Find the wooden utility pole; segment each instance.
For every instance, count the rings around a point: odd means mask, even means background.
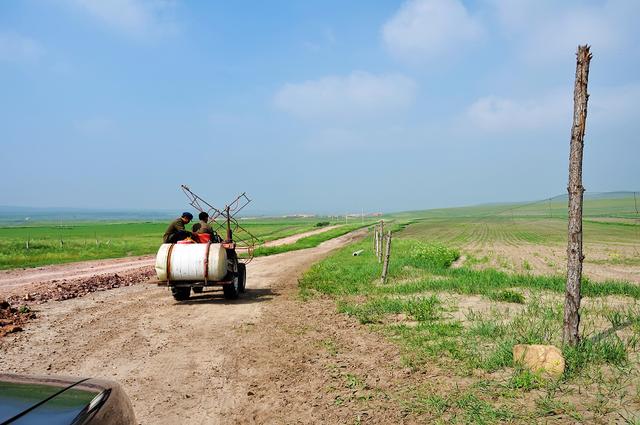
[[[580,316],[579,311],[581,299],[581,283],[583,255],[582,215],[583,201],[582,170],[584,138],[587,112],[588,93],[587,92],[589,65],[592,57],[589,45],[578,46],[574,93],[574,111],[570,147],[568,194],[568,208],[569,212],[567,258],[567,278],[563,330],[563,340],[565,344],[576,345],[579,341],[579,330]]]

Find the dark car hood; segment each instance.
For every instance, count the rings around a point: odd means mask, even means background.
[[[15,424],[70,424],[101,391],[82,384],[86,379],[73,378],[30,377],[0,374],[0,424],[10,423]]]

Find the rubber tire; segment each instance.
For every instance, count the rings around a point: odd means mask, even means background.
[[[235,272],[233,279],[233,283],[223,285],[224,298],[228,300],[233,300],[238,299],[240,293],[239,286],[240,286],[239,273]]]
[[[205,288],[201,287],[193,287],[192,289],[195,294],[199,294],[203,293],[203,289]]]
[[[171,287],[171,291],[173,296],[176,301],[184,301],[190,298],[191,287]]]
[[[238,263],[239,284],[239,292],[241,293],[245,293],[246,289],[246,264],[242,263]]]

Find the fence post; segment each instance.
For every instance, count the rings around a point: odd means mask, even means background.
[[[391,231],[389,230],[386,238],[387,242],[386,245],[384,261],[383,266],[381,281],[383,284],[385,283],[388,271],[389,262],[391,249],[391,241],[392,237],[391,235]]]
[[[568,191],[569,195],[568,206],[569,212],[567,258],[567,276],[563,328],[563,343],[575,346],[579,341],[579,328],[580,318],[579,311],[581,299],[581,283],[583,255],[582,222],[583,195],[584,189],[582,185],[582,169],[584,138],[586,121],[588,96],[587,92],[589,65],[592,57],[588,45],[578,46],[574,94],[574,111],[570,147]]]
[[[377,257],[378,253],[378,231],[377,226],[378,225],[374,226],[374,233],[373,242],[374,246],[373,247],[376,257]]]
[[[377,226],[377,238],[376,255],[378,258],[379,260],[381,253],[380,255],[382,243],[381,241],[382,239],[382,234],[381,234],[379,226]]]

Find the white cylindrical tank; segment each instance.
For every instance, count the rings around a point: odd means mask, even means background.
[[[202,281],[206,280],[211,281],[222,280],[225,276],[227,272],[227,258],[226,251],[219,242],[210,244],[162,244],[157,254],[155,266],[158,279],[162,281]],[[205,269],[209,272],[205,275]]]

